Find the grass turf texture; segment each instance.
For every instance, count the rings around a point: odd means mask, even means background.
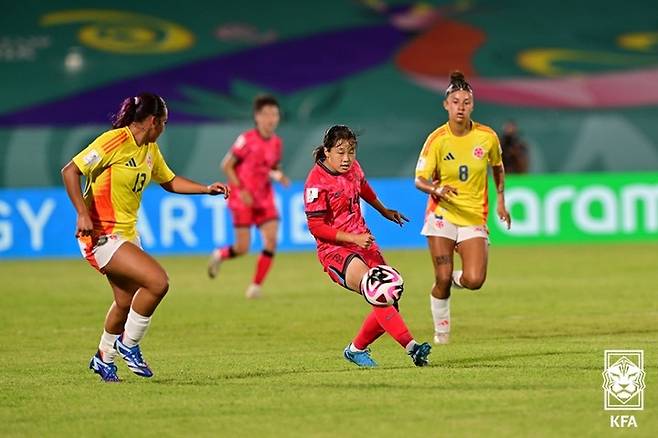
[[[0,274],[0,436],[118,436],[132,430],[139,436],[374,436],[611,436],[610,414],[634,414],[639,425],[632,436],[651,436],[658,428],[658,382],[658,345],[657,254],[655,245],[491,248],[489,278],[481,292],[454,291],[452,303],[453,331],[450,345],[433,347],[430,367],[416,368],[398,345],[385,335],[371,347],[378,369],[362,370],[342,359],[342,350],[356,332],[369,308],[363,299],[331,283],[312,253],[279,254],[264,289],[265,299],[248,302],[242,295],[255,267],[254,255],[223,264],[217,280],[206,278],[204,257],[159,257],[171,277],[171,290],[158,310],[141,347],[156,376],[149,380],[134,376],[118,358],[121,384],[104,384],[86,367],[101,334],[103,318],[111,300],[109,285],[81,260],[45,261],[2,261]],[[643,349],[645,353],[645,410],[641,412],[604,412],[602,383],[604,349]],[[401,271],[407,283],[401,305],[403,315],[418,341],[431,341],[432,329],[428,295],[432,277],[429,255],[423,251],[386,251],[387,261]]]

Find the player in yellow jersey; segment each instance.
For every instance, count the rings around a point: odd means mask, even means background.
[[[105,274],[113,291],[114,300],[107,313],[98,351],[92,358],[89,367],[106,382],[119,381],[114,360],[118,353],[134,373],[143,377],[150,377],[154,374],[142,357],[139,344],[149,325],[154,311],[167,292],[169,285],[167,274],[159,263],[142,249],[136,230],[137,216],[144,188],[153,179],[169,192],[188,194],[230,195],[226,184],[216,182],[207,186],[176,175],[169,169],[156,143],[167,122],[168,112],[165,102],[161,97],[150,93],[143,94],[125,99],[113,122],[113,129],[102,134],[67,164],[62,170],[64,185],[78,215],[76,235],[82,254],[94,268]],[[83,196],[80,186],[80,178],[83,174],[87,178]]]
[[[486,279],[488,251],[488,231],[486,226],[489,207],[487,169],[491,166],[497,193],[497,216],[510,227],[511,217],[505,206],[504,191],[504,172],[499,141],[495,132],[491,128],[470,120],[474,105],[473,90],[461,72],[455,71],[451,75],[443,106],[448,113],[448,121],[430,134],[424,144],[417,164],[415,183],[418,189],[430,195],[423,228],[421,234],[427,236],[435,274],[435,279],[430,298],[435,331],[434,342],[438,344],[448,343],[450,331],[450,286],[478,290]],[[463,270],[453,271],[455,249],[460,254]]]

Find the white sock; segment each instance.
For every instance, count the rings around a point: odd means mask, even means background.
[[[417,345],[417,342],[415,340],[411,340],[405,347],[406,352],[409,353],[411,352],[413,348]]]
[[[350,343],[349,347],[349,351],[354,353],[357,352],[362,352],[366,350],[361,350],[356,348],[353,343]]]
[[[430,295],[431,303],[431,309],[436,333],[450,333],[450,298],[444,299],[440,299],[433,297],[435,296]]]
[[[117,352],[114,347],[114,343],[119,335],[117,334],[111,334],[104,330],[102,335],[100,341],[98,348],[101,353],[101,358],[104,362],[109,363],[113,363]]]
[[[455,285],[460,288],[461,288],[465,287],[461,284],[461,277],[463,273],[463,271],[461,270],[456,270],[458,271],[453,271],[452,276],[452,280]]]
[[[124,335],[122,341],[122,343],[129,347],[137,345],[144,336],[149,326],[151,318],[140,315],[131,308],[129,312],[125,326]]]

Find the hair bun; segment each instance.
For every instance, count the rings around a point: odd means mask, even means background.
[[[457,69],[450,74],[450,82],[456,82],[465,81],[465,77],[463,73]]]

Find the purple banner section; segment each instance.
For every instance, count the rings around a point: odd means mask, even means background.
[[[405,35],[387,24],[376,26],[337,30],[270,44],[230,54],[226,54],[126,80],[120,81],[56,101],[0,116],[0,126],[42,124],[50,125],[59,124],[107,123],[109,113],[114,112],[123,98],[145,91],[155,92],[168,99],[185,100],[185,96],[179,91],[179,87],[187,85],[202,88],[212,92],[229,94],[232,80],[246,81],[277,93],[286,94],[336,81],[388,61],[405,39]],[[178,112],[172,107],[171,120],[177,122],[207,121],[209,118]]]

